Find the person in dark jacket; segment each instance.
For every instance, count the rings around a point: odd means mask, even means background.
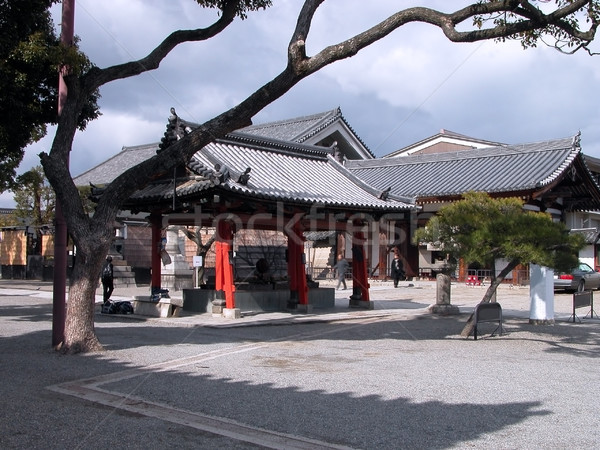
[[[393,279],[394,287],[397,288],[398,286],[398,281],[406,279],[402,261],[398,252],[394,252],[394,258],[391,264],[391,274]]]
[[[114,289],[114,277],[112,259],[111,255],[107,257],[102,270],[101,279],[103,287],[103,302],[107,303]]]

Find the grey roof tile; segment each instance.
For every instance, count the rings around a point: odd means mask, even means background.
[[[285,120],[250,126],[231,133],[229,136],[238,140],[254,144],[261,141],[262,145],[281,147],[283,142],[287,142],[289,145],[300,144],[338,120],[343,121],[350,130],[354,131],[343,117],[340,107],[332,110],[321,113]],[[112,182],[115,178],[126,170],[154,156],[159,147],[159,142],[149,144],[122,148],[121,152],[74,178],[76,185],[83,186],[92,183],[96,185],[103,185]],[[309,153],[317,153],[323,155],[330,150],[322,147],[307,146],[303,149]],[[178,118],[181,122],[193,129],[199,125]],[[370,151],[357,135],[356,137],[370,154]],[[294,151],[299,151],[300,147],[295,147]]]
[[[77,186],[85,186],[90,184],[101,185],[107,184],[111,182],[122,173],[132,167],[154,156],[159,147],[157,142],[150,144],[128,147],[123,147],[121,151],[107,160],[81,174],[74,178],[74,181]]]
[[[323,128],[341,115],[339,108],[321,113],[289,119],[254,125],[238,130],[243,133],[257,136],[274,138],[279,140],[299,143],[303,142],[316,132]]]
[[[483,191],[491,193],[516,191],[536,189],[551,183],[569,166],[580,151],[579,146],[574,146],[572,137],[536,143],[494,147],[450,153],[429,154],[361,161],[348,161],[347,165],[350,170],[366,182],[380,189],[392,186],[392,192],[397,194],[418,197],[449,196],[460,195],[470,190]]]
[[[445,129],[441,129],[439,133],[431,136],[385,155],[382,158],[398,157],[412,154],[417,149],[427,144],[430,145],[437,141],[447,139],[454,139],[460,142],[463,146],[472,148],[491,147],[501,146],[505,145],[504,143],[496,142],[472,137]],[[421,150],[417,153],[428,153]]]
[[[261,124],[253,125],[239,130],[239,132],[251,135],[276,139],[283,141],[302,143],[307,141],[312,137],[335,122],[340,120],[353,133],[370,156],[375,157],[375,156],[346,120],[343,115],[339,107],[332,110],[316,114]]]
[[[209,178],[199,176],[191,179],[178,179],[177,196],[182,199],[187,196],[194,196],[202,191],[213,188],[227,190],[260,199],[306,204],[317,204],[327,206],[384,210],[407,210],[416,207],[409,201],[402,201],[392,197],[385,200],[379,198],[380,192],[365,184],[332,158],[317,147],[304,146],[300,144],[281,143],[284,149],[278,149],[236,141],[232,135],[232,139],[218,140],[209,144],[197,153],[194,158],[206,167],[214,167],[217,163],[227,168],[231,176],[222,184],[217,185]],[[155,183],[137,192],[132,198],[144,201],[160,201],[173,197],[173,182],[166,180],[160,183]],[[239,183],[237,178],[249,167],[251,168],[250,179],[246,185]]]
[[[596,244],[600,238],[600,231],[596,228],[587,228],[583,229],[571,229],[569,233],[577,234],[581,234],[584,238],[586,243],[591,244]]]

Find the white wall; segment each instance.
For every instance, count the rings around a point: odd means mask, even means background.
[[[587,263],[590,267],[595,268],[594,255],[594,246],[590,244],[587,244],[579,253],[579,258],[581,262]]]

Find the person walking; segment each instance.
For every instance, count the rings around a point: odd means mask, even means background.
[[[114,276],[113,269],[112,258],[109,254],[106,258],[102,271],[101,275],[101,279],[103,287],[103,302],[106,304],[110,298],[111,295],[114,289]]]
[[[341,254],[338,260],[334,267],[335,272],[336,271],[338,282],[336,289],[338,290],[343,282],[344,290],[348,288],[347,287],[345,277],[346,272],[349,266],[348,262]]]
[[[399,281],[405,279],[405,274],[402,261],[398,252],[394,252],[394,258],[391,264],[391,272],[393,280],[394,286],[397,289]]]

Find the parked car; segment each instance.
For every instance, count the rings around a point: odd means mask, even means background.
[[[588,264],[580,262],[578,266],[570,273],[562,273],[554,275],[554,290],[561,290],[581,292],[585,290],[592,290],[600,288],[600,273],[594,270]]]

